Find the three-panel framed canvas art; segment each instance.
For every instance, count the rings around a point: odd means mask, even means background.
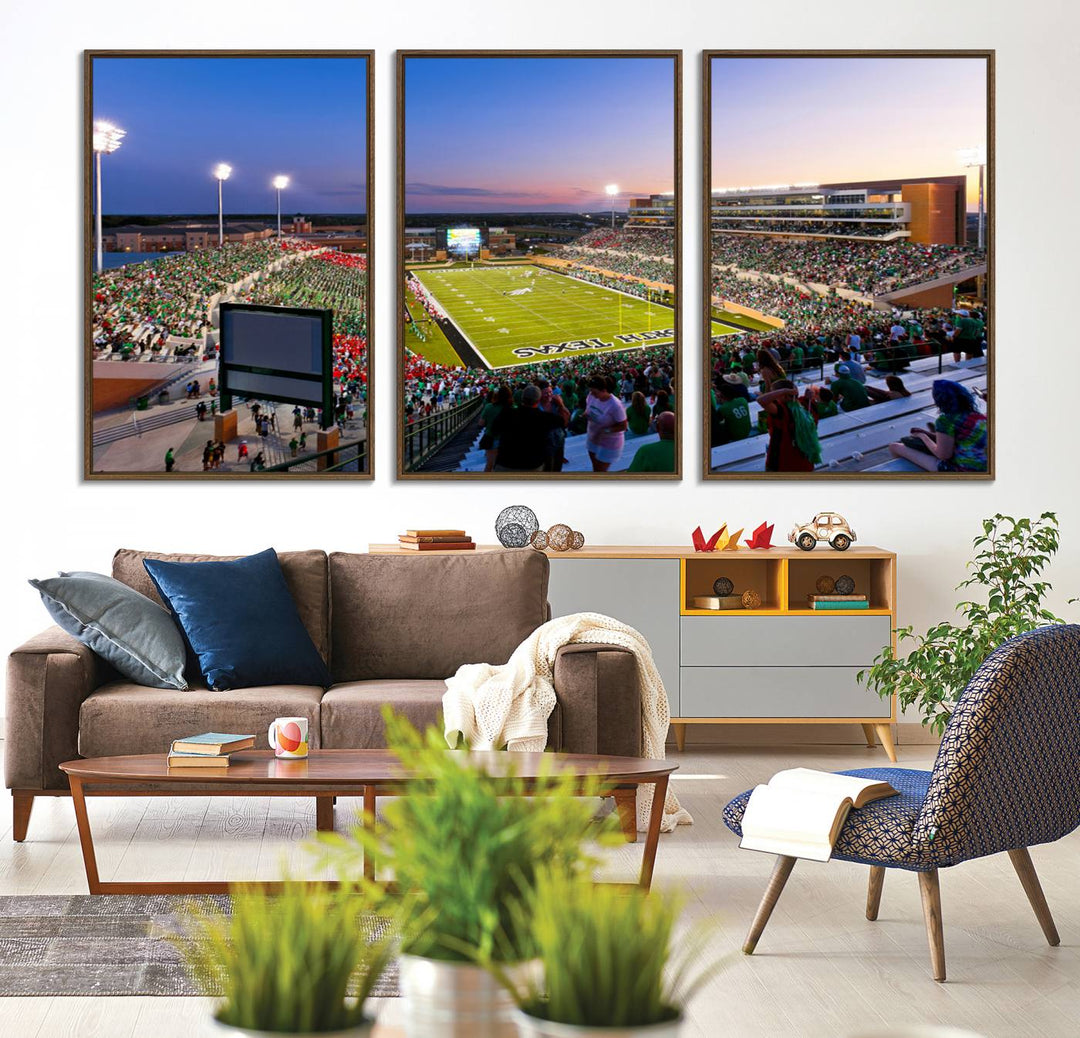
[[[681,51],[399,51],[396,55],[396,181],[392,195],[374,188],[373,52],[361,51],[96,51],[85,55],[85,476],[94,479],[372,479],[375,435],[393,434],[398,480],[676,480],[699,471],[704,479],[987,479],[993,477],[994,53],[979,51],[706,51],[701,58],[703,110],[700,221],[684,221]],[[374,260],[393,282],[394,326],[373,331]],[[384,426],[375,427],[374,354],[394,360],[394,399],[379,404]],[[394,208],[394,248],[374,243],[376,204]],[[700,334],[685,342],[682,314],[700,304]],[[701,277],[683,277],[683,254],[701,248]],[[683,445],[700,429],[700,463]],[[684,364],[703,376],[689,396]]]

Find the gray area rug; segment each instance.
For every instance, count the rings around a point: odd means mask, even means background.
[[[193,903],[212,904],[227,910],[231,900],[227,897],[168,895],[104,895],[44,896],[0,896],[0,996],[62,995],[67,996],[194,996],[204,992],[187,974],[178,949],[167,938],[180,931],[183,908]],[[399,994],[396,962],[391,964],[371,993],[376,996],[393,997]],[[369,921],[371,938],[378,937],[386,923],[373,916]]]

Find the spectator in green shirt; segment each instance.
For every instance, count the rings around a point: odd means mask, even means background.
[[[627,472],[674,473],[676,469],[675,434],[676,423],[675,416],[671,411],[660,413],[656,419],[656,429],[660,438],[657,442],[644,445],[638,448],[628,468]]]
[[[627,409],[627,418],[629,429],[636,437],[648,433],[651,420],[651,411],[646,401],[644,394],[636,390],[632,395],[630,403]]]
[[[829,387],[833,395],[839,402],[841,408],[846,412],[855,410],[865,407],[869,404],[869,398],[864,385],[845,371],[833,380]]]
[[[716,389],[720,401],[713,414],[711,445],[716,446],[733,441],[745,439],[750,435],[751,423],[749,404],[745,397],[740,391],[741,387],[733,384],[725,378],[716,382]]]

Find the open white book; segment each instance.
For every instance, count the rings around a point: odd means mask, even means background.
[[[869,802],[898,794],[888,782],[830,773],[804,768],[796,768],[778,772],[767,785],[758,785],[749,798],[742,820],[742,848],[827,862],[849,810],[862,807]]]

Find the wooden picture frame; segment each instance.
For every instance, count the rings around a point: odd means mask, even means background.
[[[995,170],[995,50],[970,49],[920,50],[750,50],[707,50],[702,53],[703,127],[702,201],[703,260],[701,313],[702,319],[702,474],[706,481],[747,480],[850,480],[854,479],[983,481],[995,479],[995,434],[996,421],[995,372],[996,330],[995,313]],[[744,459],[722,470],[714,464],[712,437],[713,320],[713,145],[713,62],[728,59],[792,60],[849,59],[855,61],[870,59],[968,59],[985,63],[985,223],[985,285],[981,307],[986,316],[985,395],[982,405],[987,418],[986,471],[840,471],[828,466],[828,456],[823,449],[823,465],[810,472],[763,471],[763,462],[753,471],[735,469],[735,464],[750,464]],[[921,427],[927,417],[912,415],[898,435],[905,434],[912,420]],[[958,126],[956,148],[972,143],[964,139],[965,129]],[[894,461],[887,451],[883,464],[902,466],[904,461]],[[754,189],[762,198],[768,193],[763,187]],[[862,179],[870,185],[877,178],[866,175]],[[862,464],[862,460],[853,457],[853,463]],[[938,356],[949,351],[939,349]],[[809,185],[831,187],[840,185]],[[732,189],[745,192],[752,189]]]
[[[682,407],[682,338],[680,265],[682,252],[682,50],[494,50],[398,50],[397,55],[397,257],[395,270],[397,314],[397,404],[396,413],[397,479],[402,480],[496,480],[562,481],[571,480],[680,480],[682,476]],[[673,386],[676,396],[675,419],[675,468],[674,472],[516,471],[445,471],[417,470],[407,459],[419,456],[407,443],[405,385],[406,341],[406,193],[407,171],[406,138],[406,71],[410,62],[432,59],[506,59],[510,58],[535,59],[657,59],[671,61],[673,81],[672,102],[674,198],[673,294],[674,302],[671,318],[674,330],[673,356],[674,370]],[[633,457],[633,439],[624,448],[624,459]]]
[[[84,302],[83,480],[91,481],[112,480],[245,480],[258,481],[277,480],[370,481],[374,479],[375,406],[374,395],[374,226],[375,176],[374,149],[374,50],[333,49],[209,50],[85,50],[83,57],[83,280]],[[364,158],[361,169],[365,177],[364,252],[366,259],[366,298],[362,308],[366,338],[366,416],[348,428],[360,427],[365,435],[349,438],[348,431],[338,446],[306,453],[300,461],[315,471],[293,471],[291,458],[261,471],[199,471],[165,471],[157,451],[153,468],[119,472],[95,465],[93,302],[95,234],[94,62],[116,59],[242,59],[313,59],[362,61],[365,96],[356,100],[365,122]],[[274,127],[288,143],[289,124]],[[344,251],[347,255],[350,243],[343,230]],[[253,453],[260,441],[253,439]],[[283,197],[278,190],[278,206]]]

